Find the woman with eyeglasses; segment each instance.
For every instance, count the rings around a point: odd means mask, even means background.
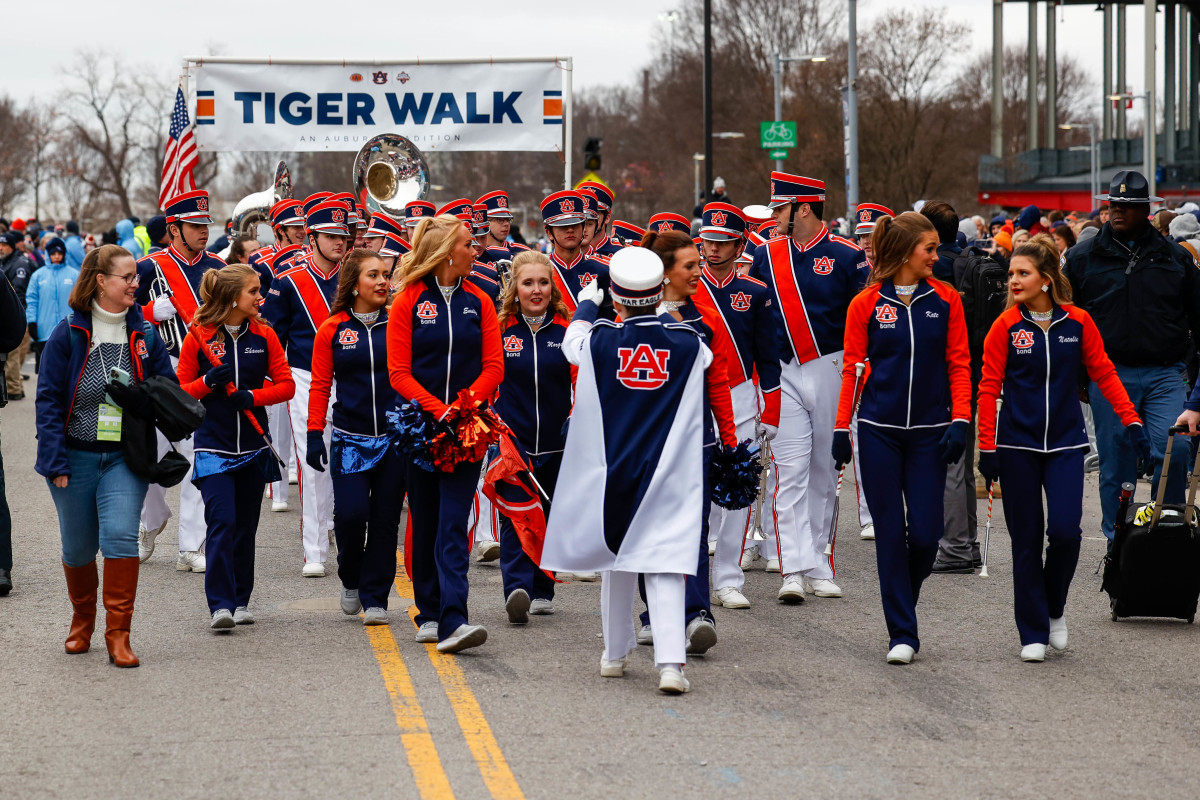
[[[103,601],[106,611],[106,642],[110,661],[120,667],[137,667],[140,662],[128,643],[138,580],[138,522],[148,483],[129,469],[124,460],[122,431],[125,412],[144,416],[150,413],[149,398],[136,386],[153,374],[176,378],[163,342],[144,319],[135,301],[139,275],[132,254],[117,245],[105,245],[88,253],[69,301],[73,314],[55,329],[45,346],[36,404],[38,452],[35,470],[46,479],[59,516],[63,567],[74,613],[65,647],[68,654],[87,653],[95,626],[98,579],[96,552],[104,553]]]

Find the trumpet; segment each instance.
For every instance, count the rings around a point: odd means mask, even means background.
[[[762,514],[771,460],[771,442],[763,436],[760,443],[760,461],[762,468],[758,495],[755,504],[753,529],[749,536],[749,540],[756,542],[766,541],[766,536],[762,524]]]
[[[181,346],[183,340],[187,333],[187,324],[180,317],[177,310],[176,315],[167,320],[155,323],[156,329],[159,336],[168,350],[174,350]],[[174,302],[173,293],[159,266],[155,264],[155,277],[151,284],[149,295],[152,301],[157,301],[165,297],[170,297]],[[181,331],[180,325],[184,326]]]

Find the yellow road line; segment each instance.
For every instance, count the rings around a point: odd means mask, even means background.
[[[496,740],[477,700],[468,685],[465,676],[453,657],[437,652],[435,645],[427,645],[426,649],[431,662],[441,681],[470,751],[477,764],[484,782],[494,800],[524,800],[524,796]],[[400,598],[413,598],[412,585],[401,572],[394,581]],[[412,604],[407,611],[415,623],[416,606]]]
[[[391,699],[396,721],[420,797],[424,800],[439,800],[452,799],[454,795],[438,754],[408,671],[389,626],[383,625],[365,627],[379,665],[387,691]]]

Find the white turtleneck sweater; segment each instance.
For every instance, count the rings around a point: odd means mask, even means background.
[[[120,450],[120,443],[96,442],[99,403],[105,402],[107,371],[113,367],[119,367],[127,372],[132,372],[132,363],[129,350],[126,320],[126,311],[115,313],[105,311],[94,300],[91,309],[92,329],[91,346],[78,385],[67,431],[69,439],[74,440],[77,446],[107,450]]]

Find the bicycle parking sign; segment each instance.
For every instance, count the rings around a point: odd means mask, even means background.
[[[765,121],[760,124],[760,144],[763,149],[793,148],[797,146],[797,123],[793,121]]]

